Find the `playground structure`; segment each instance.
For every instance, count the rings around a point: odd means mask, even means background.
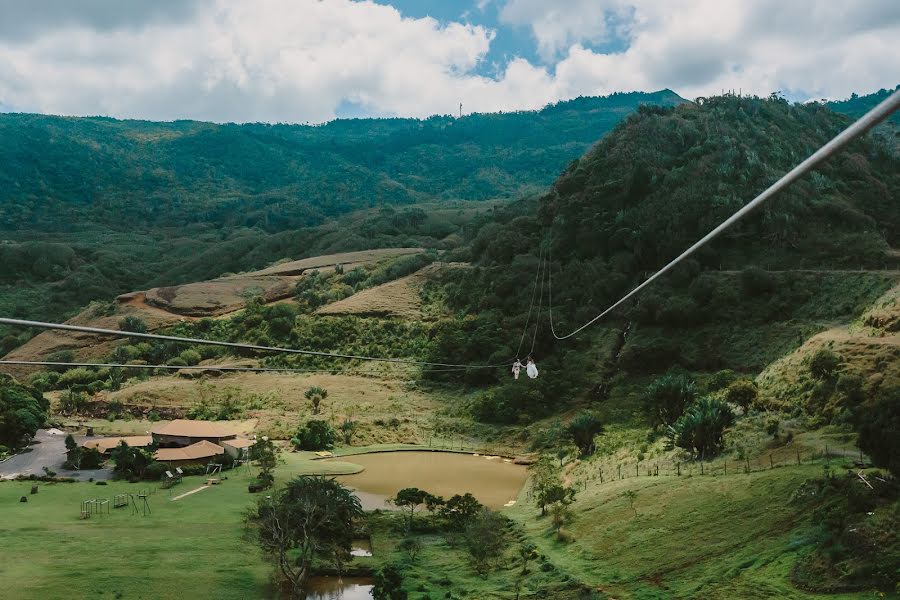
[[[131,515],[141,514],[143,517],[151,514],[148,498],[152,491],[148,490],[140,490],[136,493],[126,493],[114,495],[112,502],[107,498],[93,498],[80,501],[80,519],[88,519],[95,515],[110,514],[111,507],[117,509],[132,506]]]
[[[168,489],[181,482],[184,475],[184,473],[180,467],[176,467],[174,475],[171,471],[165,471],[165,472],[161,486],[164,489]]]
[[[87,519],[94,515],[103,515],[105,510],[106,514],[109,514],[110,510],[110,503],[108,498],[95,498],[91,499],[83,500],[81,502],[80,519]]]

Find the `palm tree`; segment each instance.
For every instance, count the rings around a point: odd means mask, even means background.
[[[319,414],[320,404],[327,397],[328,393],[325,389],[318,386],[313,386],[306,391],[304,395],[306,399],[310,400],[312,405],[314,414]]]

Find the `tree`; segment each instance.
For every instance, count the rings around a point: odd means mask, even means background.
[[[532,543],[526,541],[519,549],[519,554],[522,561],[522,569],[521,574],[525,575],[528,571],[527,567],[529,562],[538,558],[537,547]]]
[[[637,497],[637,493],[633,490],[627,490],[620,495],[624,498],[629,502],[630,507],[633,512],[635,517],[638,515],[634,506],[634,502]]]
[[[354,530],[354,521],[364,514],[358,499],[351,491],[335,480],[319,476],[301,476],[290,481],[286,486],[269,497],[261,499],[246,516],[245,523],[263,552],[273,559],[278,572],[290,586],[294,597],[304,597],[303,585],[310,573],[312,565],[318,561],[329,561],[341,566],[350,554]]]
[[[888,469],[896,476],[900,476],[900,387],[895,386],[879,393],[875,400],[864,406],[857,414],[858,447],[870,456],[875,465]]]
[[[422,542],[416,537],[405,537],[398,545],[398,549],[405,554],[411,562],[415,562],[416,558],[423,547]]]
[[[669,437],[672,444],[688,450],[703,459],[717,455],[723,449],[725,429],[732,425],[734,421],[734,414],[731,408],[727,403],[712,396],[705,396],[692,405],[688,409],[676,423],[669,428]]]
[[[545,507],[549,506],[551,507],[556,504],[569,504],[574,501],[575,493],[574,488],[562,486],[558,482],[542,488],[539,494],[538,502],[542,508],[542,515],[545,514]]]
[[[325,389],[318,386],[312,386],[304,394],[305,398],[309,400],[313,408],[313,414],[319,414],[320,410],[320,405],[323,400],[327,398],[328,393]]]
[[[440,511],[441,516],[445,519],[450,529],[457,531],[462,531],[476,516],[483,507],[479,501],[470,493],[466,493],[463,495],[455,495],[448,499]]]
[[[76,414],[84,409],[87,405],[87,398],[83,392],[73,390],[70,388],[60,395],[60,402],[59,406],[60,410],[63,414]]]
[[[0,373],[0,445],[13,449],[17,449],[27,444],[47,418],[49,403],[38,390],[20,384],[10,376]]]
[[[673,425],[683,413],[686,407],[696,398],[697,392],[695,383],[687,375],[670,372],[653,381],[644,393],[644,406],[650,417],[652,424],[656,426]]]
[[[568,426],[567,432],[583,457],[592,454],[595,448],[594,439],[596,435],[602,433],[603,427],[599,417],[592,413],[588,412],[580,412],[572,421]]]
[[[572,512],[570,508],[570,504],[566,502],[558,502],[551,505],[550,512],[552,525],[557,536],[560,536],[562,527],[570,522],[573,517]]]
[[[271,486],[274,480],[273,471],[278,463],[278,452],[276,447],[272,441],[267,436],[263,436],[261,439],[257,440],[252,449],[252,453],[255,464],[260,467],[260,472],[257,479],[266,487]]]
[[[482,508],[466,527],[464,537],[466,546],[472,558],[475,569],[479,574],[484,575],[488,572],[493,564],[502,558],[508,541],[508,537],[505,519],[498,513],[487,508]]]
[[[398,567],[392,564],[388,564],[381,568],[376,574],[372,594],[374,600],[407,600],[408,596],[407,592],[402,589],[402,575]]]
[[[130,447],[126,442],[122,441],[111,453],[111,457],[115,464],[114,469],[114,473],[118,478],[137,479],[143,479],[151,464],[155,462],[152,453],[143,449],[135,447]]]
[[[841,362],[841,357],[827,348],[821,348],[812,355],[809,364],[810,373],[817,379],[822,380],[830,380],[837,370]]]
[[[542,502],[545,497],[545,491],[549,488],[559,484],[559,471],[551,457],[546,454],[542,454],[536,462],[529,466],[529,471],[531,472],[532,494],[536,502],[541,508],[541,515],[546,514],[546,503]]]
[[[729,384],[726,390],[725,397],[728,402],[739,406],[746,411],[756,401],[758,394],[757,385],[752,380],[746,379],[739,379]]]
[[[138,333],[146,333],[147,329],[145,322],[140,318],[133,315],[128,315],[119,320],[119,329],[123,331]]]
[[[418,506],[424,503],[430,494],[415,487],[400,489],[391,501],[394,505],[409,510],[407,525],[408,530],[412,528],[414,512]]]
[[[424,500],[425,507],[431,516],[432,524],[433,526],[439,510],[447,503],[442,496],[438,496],[427,493]]]
[[[348,417],[343,421],[339,427],[345,443],[347,445],[351,445],[352,440],[357,431],[358,427],[357,422]]]
[[[296,436],[292,440],[295,446],[302,450],[311,451],[318,451],[329,450],[333,448],[337,437],[335,432],[327,421],[317,419],[313,419],[305,423],[298,431]]]

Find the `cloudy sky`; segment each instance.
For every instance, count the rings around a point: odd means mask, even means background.
[[[76,115],[103,115],[163,120],[185,118],[218,121],[317,122],[345,116],[423,116],[456,112],[461,102],[464,112],[536,108],[560,99],[622,91],[670,88],[689,99],[731,88],[763,95],[779,89],[790,99],[840,98],[900,83],[900,63],[895,42],[900,38],[900,0],[891,0],[293,0],[0,0],[0,110]]]

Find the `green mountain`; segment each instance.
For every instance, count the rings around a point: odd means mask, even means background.
[[[685,101],[668,90],[653,93],[631,93],[561,102],[539,111],[414,119],[341,119],[317,126],[274,124],[219,124],[185,121],[162,123],[94,118],[70,118],[23,114],[0,114],[0,229],[67,230],[89,222],[120,230],[145,226],[183,226],[195,223],[259,227],[269,232],[319,223],[325,218],[367,207],[450,199],[477,200],[516,196],[548,186],[564,165],[641,104],[674,105]]]
[[[468,218],[476,212],[471,206],[452,202],[512,198],[544,189],[571,160],[643,103],[669,106],[685,101],[669,90],[652,93],[630,93],[560,102],[535,112],[475,114],[459,118],[338,120],[319,126],[125,121],[103,118],[70,118],[24,114],[0,114],[0,259],[6,268],[0,273],[0,313],[57,319],[94,300],[153,285],[172,285],[260,267],[282,258],[390,246],[436,246],[467,220],[424,214],[450,205]],[[398,205],[399,215],[364,212],[345,221],[317,227],[327,219],[370,207]],[[419,209],[399,206],[425,203]]]

